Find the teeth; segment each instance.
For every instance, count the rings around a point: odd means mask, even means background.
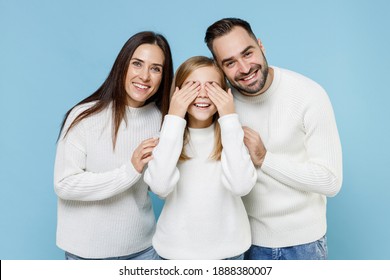
[[[246,81],[252,79],[255,75],[255,73],[253,73],[253,74],[246,78],[243,79]]]
[[[210,104],[198,103],[193,105],[197,106],[195,107],[205,108],[210,106]]]
[[[133,83],[133,85],[141,89],[147,89],[148,87],[149,86],[145,86],[137,83]]]

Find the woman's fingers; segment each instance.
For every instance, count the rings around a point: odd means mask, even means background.
[[[140,173],[141,173],[146,164],[146,163],[150,161],[152,157],[152,153],[154,149],[157,145],[158,143],[158,139],[156,138],[149,138],[149,139],[142,141],[139,145],[134,151],[132,156],[131,161],[135,169]]]

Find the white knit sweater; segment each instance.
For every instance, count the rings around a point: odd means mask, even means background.
[[[184,162],[177,162],[183,145],[183,134],[186,123],[184,119],[171,115],[165,117],[159,143],[153,152],[154,159],[149,162],[148,168],[145,172],[144,179],[155,193],[162,197],[167,197],[157,225],[156,233],[153,239],[153,245],[159,255],[168,259],[222,259],[236,256],[247,250],[251,244],[250,229],[247,214],[240,196],[248,194],[256,182],[257,174],[243,141],[243,132],[236,113],[219,118],[223,149],[220,161],[211,160],[210,156],[214,146],[214,125],[203,129],[190,129],[190,142],[186,147],[186,152],[192,158]]]
[[[102,258],[122,256],[138,252],[150,246],[155,229],[155,219],[147,186],[141,178],[141,174],[136,171],[131,162],[133,152],[141,141],[157,135],[160,127],[161,119],[161,114],[153,102],[143,107],[139,108],[126,107],[127,126],[123,121],[119,129],[115,151],[112,144],[112,113],[111,108],[105,110],[84,120],[70,130],[65,138],[61,137],[58,143],[55,165],[54,179],[55,191],[59,197],[58,205],[57,245],[64,250],[82,257],[91,258]],[[79,106],[72,110],[64,127],[63,133],[77,115],[91,106],[91,103]]]
[[[271,86],[266,92],[258,96],[247,97],[234,90],[235,104],[242,124],[256,130],[260,135],[265,145],[267,152],[264,162],[258,172],[258,180],[256,185],[248,196],[244,197],[244,201],[251,224],[253,244],[266,247],[283,247],[307,243],[321,238],[326,232],[326,196],[335,196],[341,188],[342,180],[342,155],[340,142],[332,107],[326,92],[315,82],[299,74],[279,68],[274,67],[274,78]]]

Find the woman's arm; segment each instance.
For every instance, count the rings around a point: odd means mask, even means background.
[[[71,129],[66,136],[62,133],[57,146],[57,150],[55,162],[54,175],[54,185],[56,194],[63,199],[70,200],[91,201],[102,200],[113,196],[126,190],[136,183],[140,179],[141,175],[133,166],[129,158],[128,163],[109,171],[99,173],[87,171],[86,164],[87,157],[86,140],[86,129],[81,122]],[[77,107],[69,116],[67,122],[64,127],[63,132],[65,132],[73,120],[78,114],[80,110]],[[104,161],[104,157],[100,160]]]

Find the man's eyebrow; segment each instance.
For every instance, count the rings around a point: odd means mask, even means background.
[[[249,50],[255,47],[253,46],[249,46],[247,47],[242,51],[239,53],[242,55],[244,54]],[[234,57],[230,57],[225,59],[224,58],[221,62],[221,66],[222,65],[227,62],[234,59],[232,58]]]

